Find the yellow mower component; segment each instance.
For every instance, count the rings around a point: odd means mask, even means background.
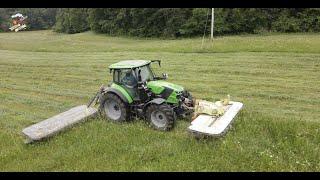
[[[230,125],[233,121],[235,117],[244,105],[240,102],[236,102],[230,101],[230,97],[228,94],[228,98],[220,100],[221,101],[212,102],[204,100],[195,100],[195,109],[191,124],[188,129],[192,133],[197,136],[220,136],[226,133]]]

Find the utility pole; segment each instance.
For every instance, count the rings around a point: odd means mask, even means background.
[[[213,40],[213,35],[214,21],[214,8],[212,8],[212,13],[211,26],[211,40]]]

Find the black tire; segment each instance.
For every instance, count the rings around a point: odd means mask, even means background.
[[[100,112],[103,118],[108,119],[114,122],[123,122],[129,120],[129,109],[125,103],[116,95],[112,93],[107,93],[104,97],[100,103]]]
[[[165,104],[158,105],[154,104],[150,104],[152,105],[149,105],[146,111],[146,118],[150,124],[154,129],[163,131],[167,131],[171,130],[174,126],[175,121],[176,117],[175,113],[169,105]]]

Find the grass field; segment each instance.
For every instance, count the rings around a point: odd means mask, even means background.
[[[201,49],[201,38],[170,40],[125,38],[100,35],[90,32],[71,35],[59,34],[49,31],[32,31],[34,32],[0,33],[0,171],[320,171],[320,34],[294,34],[250,35],[219,37],[212,43],[206,41]],[[230,94],[232,100],[243,101],[245,107],[226,136],[218,139],[196,140],[186,130],[191,123],[185,120],[179,120],[174,130],[169,132],[161,132],[153,130],[142,121],[137,120],[129,123],[115,124],[102,119],[91,119],[74,127],[46,141],[29,145],[25,144],[21,131],[25,127],[81,104],[87,103],[102,84],[106,84],[112,79],[107,68],[110,64],[124,59],[162,59],[162,68],[155,67],[157,73],[167,72],[169,77],[168,81],[182,85],[191,91],[195,97],[210,100],[217,100]]]

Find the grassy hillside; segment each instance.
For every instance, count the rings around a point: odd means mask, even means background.
[[[320,34],[288,34],[232,36],[216,38],[213,43],[206,41],[201,49],[201,38],[175,40],[143,39],[110,37],[89,32],[71,35],[59,34],[49,31],[32,31],[34,32],[0,33],[0,171],[320,171],[320,118]],[[109,82],[112,78],[107,68],[110,64],[125,59],[162,59],[162,68],[155,67],[157,73],[167,72],[169,77],[168,81],[182,85],[191,91],[195,97],[210,100],[220,99],[230,93],[232,100],[242,101],[246,107],[237,118],[232,128],[224,138],[197,141],[185,130],[191,123],[185,120],[179,120],[174,130],[169,132],[152,131],[143,121],[137,120],[131,123],[115,124],[102,119],[91,119],[64,132],[46,141],[30,145],[24,144],[21,130],[25,127],[73,107],[88,102],[101,85]]]

